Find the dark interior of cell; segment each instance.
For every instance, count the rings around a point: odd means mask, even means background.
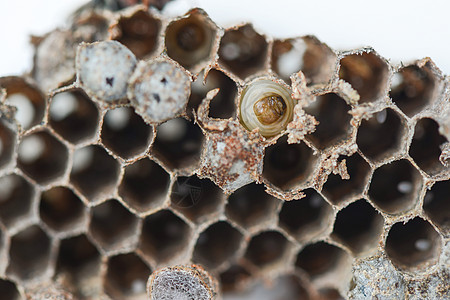
[[[69,91],[60,93],[55,95],[51,100],[49,111],[49,123],[52,128],[66,140],[74,144],[91,137],[95,134],[97,128],[99,113],[96,106],[83,91],[79,89]]]
[[[244,26],[227,30],[220,41],[219,52],[219,62],[225,66],[231,71],[243,79],[256,72],[264,68],[268,46],[264,36],[257,33],[251,25],[244,25]]]
[[[95,239],[104,249],[111,250],[119,249],[129,243],[138,230],[138,219],[116,200],[108,200],[92,209],[92,216],[89,229],[92,235]]]
[[[391,84],[390,96],[396,105],[407,115],[411,117],[418,112],[431,101],[431,99],[435,84],[434,75],[425,67],[421,68],[414,65],[401,68],[398,73],[394,74],[393,81]]]
[[[0,190],[2,191],[0,194],[0,220],[8,227],[12,227],[17,222],[18,222],[27,215],[31,213],[32,207],[31,207],[35,192],[32,185],[30,183],[20,176],[15,174],[11,174],[0,177]]]
[[[401,268],[408,269],[420,268],[420,267],[437,261],[441,243],[439,235],[429,223],[418,217],[416,217],[405,224],[402,222],[396,223],[390,230],[386,242],[386,252],[394,264]]]
[[[142,10],[140,10],[128,17],[123,16],[120,18],[116,29],[119,35],[116,39],[118,41],[128,48],[140,59],[151,54],[156,48],[158,41],[158,37],[161,25],[160,21],[149,14],[149,12]]]
[[[278,199],[266,193],[264,185],[261,184],[251,183],[237,190],[229,196],[225,210],[228,217],[242,226],[247,228],[258,224],[268,219],[270,219],[276,210],[277,206],[280,202]]]
[[[172,168],[183,168],[194,164],[198,162],[200,156],[203,139],[203,134],[198,126],[193,123],[182,118],[177,118],[168,121],[158,126],[156,138],[152,147],[152,152],[157,158],[161,160],[167,165]]]
[[[239,265],[233,265],[219,275],[220,285],[221,283],[221,289],[223,293],[239,290],[241,288],[242,288],[245,281],[250,278],[250,273],[243,267]]]
[[[188,177],[178,177],[172,188],[171,195],[171,206],[182,213],[188,218],[196,222],[203,220],[210,214],[215,212],[223,202],[223,194],[221,189],[208,179],[200,179],[195,175]]]
[[[15,149],[15,145],[17,136],[15,132],[8,126],[4,120],[0,120],[0,169],[6,165],[12,160]]]
[[[403,125],[399,115],[391,109],[388,108],[375,114],[368,120],[363,120],[358,130],[356,141],[357,145],[364,155],[373,160],[381,160],[389,156],[399,148],[403,132]]]
[[[164,262],[174,257],[179,252],[183,251],[191,238],[191,234],[189,226],[181,219],[169,210],[162,210],[147,217],[144,221],[139,247],[145,255],[147,255],[157,260],[157,262]]]
[[[116,185],[117,179],[119,175],[119,163],[105,151],[102,147],[94,145],[82,148],[75,151],[74,156],[74,161],[70,177],[70,179],[74,186],[78,189],[91,201],[100,194],[104,192],[106,193],[113,189]]]
[[[333,270],[338,264],[341,257],[346,254],[342,249],[324,242],[319,242],[306,246],[298,255],[296,261],[295,266],[300,268],[308,273],[308,275],[314,278],[321,275]]]
[[[340,211],[338,213],[335,221],[332,235],[338,240],[348,246],[354,253],[358,254],[377,246],[383,228],[383,217],[367,202],[363,199],[356,202],[352,203]]]
[[[168,55],[185,67],[189,68],[209,58],[210,53],[216,36],[216,29],[209,19],[198,10],[192,10],[188,17],[182,18],[174,21],[168,25],[165,36],[165,43]]]
[[[128,253],[126,254],[121,254],[110,258],[108,261],[107,271],[104,283],[105,290],[112,298],[121,299],[128,297],[140,295],[145,295],[146,283],[148,278],[151,273],[151,269],[134,253]]]
[[[39,207],[40,217],[48,226],[54,230],[59,231],[71,230],[75,226],[85,220],[86,214],[86,208],[79,198],[69,188],[58,186],[45,191],[41,195],[40,203]]]
[[[439,124],[435,121],[429,118],[423,118],[417,122],[409,152],[413,159],[422,170],[431,175],[438,173],[446,167],[440,162],[439,158],[441,154],[441,145],[447,142],[447,139],[439,133]]]
[[[81,14],[74,19],[71,28],[74,32],[74,36],[77,38],[77,42],[82,42],[90,43],[104,40],[108,38],[109,18],[99,12],[92,11],[86,15]]]
[[[65,171],[68,158],[68,148],[49,133],[45,131],[41,131],[26,136],[20,141],[18,152],[18,165],[21,170],[37,182],[41,184],[45,184],[61,176]]]
[[[406,160],[402,159],[383,166],[375,170],[371,182],[368,193],[373,202],[383,211],[389,213],[396,213],[410,209],[415,203],[417,199],[416,187],[421,181],[419,172]]]
[[[220,221],[210,226],[204,231],[200,235],[197,241],[193,254],[193,261],[202,265],[208,268],[215,268],[230,258],[234,256],[240,245],[243,237],[240,232],[225,221]]]
[[[365,52],[361,54],[354,54],[346,56],[340,61],[339,77],[349,83],[359,94],[361,103],[374,101],[381,95],[386,86],[388,67],[384,61],[372,52],[369,53]]]
[[[265,149],[265,153],[263,167],[263,175],[265,178],[276,186],[283,189],[288,189],[306,180],[314,166],[316,159],[314,156],[313,152],[305,143],[297,144],[288,144],[286,136],[279,138],[277,143]]]
[[[12,236],[9,254],[10,259],[7,273],[16,275],[22,280],[30,280],[44,274],[47,268],[50,257],[51,243],[50,239],[42,229],[36,225],[34,225]]]
[[[192,110],[196,111],[201,102],[206,96],[207,92],[217,88],[221,89],[216,96],[210,103],[210,107],[209,116],[215,118],[227,119],[235,116],[236,112],[234,101],[237,93],[237,86],[229,77],[219,70],[211,69],[206,78],[205,85],[203,82],[203,73],[193,82],[190,96],[187,108],[187,113],[192,116]]]
[[[331,206],[322,198],[322,196],[312,189],[308,189],[304,191],[305,197],[297,200],[285,201],[279,214],[279,225],[289,233],[300,240],[306,240],[320,233],[328,227],[327,219],[331,218],[332,210]]]
[[[314,132],[308,135],[308,139],[312,141],[319,149],[323,149],[333,145],[349,137],[351,133],[351,124],[350,126],[351,115],[348,113],[351,108],[344,100],[336,94],[332,93],[318,96],[315,101],[305,109],[306,112],[314,116],[319,123]]]
[[[320,289],[319,292],[320,298],[318,299],[325,300],[344,300],[345,298],[341,296],[340,292],[336,289],[332,288],[322,288],[324,289]]]
[[[284,259],[285,254],[288,248],[288,242],[284,236],[280,233],[276,231],[265,231],[253,237],[249,243],[248,247],[245,254],[246,258],[255,265],[259,267],[264,267],[270,264],[276,263]]]
[[[342,162],[345,158],[347,171],[350,178],[348,179],[343,179],[339,174],[330,174],[326,182],[323,187],[323,192],[326,197],[335,204],[339,204],[348,197],[361,193],[362,193],[368,180],[371,169],[367,162],[357,153],[356,153],[351,156],[340,156],[337,161]]]
[[[163,202],[168,189],[170,178],[169,174],[160,166],[148,158],[144,158],[126,167],[122,181],[119,187],[119,193],[124,200],[126,202],[135,209],[141,212],[145,211],[151,208],[155,208]]]
[[[426,194],[424,198],[424,202],[423,206],[424,210],[429,217],[436,225],[446,229],[450,229],[450,180],[445,181],[436,182],[430,190]]]
[[[0,279],[0,295],[5,298],[3,299],[13,300],[17,300],[21,299],[21,297],[15,284],[12,282],[8,280],[4,279]]]
[[[152,136],[152,127],[148,125],[130,107],[120,107],[107,112],[104,118],[101,135],[102,141],[104,145],[120,156],[126,159],[134,156],[145,151],[149,144]]]

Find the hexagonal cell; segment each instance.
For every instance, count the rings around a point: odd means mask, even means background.
[[[40,204],[39,208],[40,212],[40,218],[52,229],[59,232],[71,230],[83,224],[87,216],[87,210],[82,202],[73,192],[73,191],[65,187],[60,186],[58,187],[54,187],[46,191],[41,194]]]
[[[304,191],[305,197],[301,199],[289,201],[285,201],[279,214],[279,225],[298,240],[305,241],[322,233],[330,225],[333,213],[332,207],[313,189],[308,189]]]
[[[146,283],[148,278],[152,271],[135,253],[128,253],[126,254],[122,254],[109,258],[107,266],[107,272],[104,281],[104,288],[107,294],[111,296],[114,299],[134,299],[137,297],[141,297],[145,298],[146,294]]]
[[[20,77],[12,77],[4,77],[0,79],[0,86],[6,90],[7,94],[6,103],[14,106],[18,109],[15,115],[16,119],[22,127],[22,128],[26,130],[40,123],[44,117],[46,104],[45,95],[36,87]]]
[[[431,175],[434,175],[447,168],[440,162],[439,158],[441,154],[441,145],[447,142],[447,139],[439,133],[439,124],[435,121],[429,118],[423,118],[417,122],[409,152],[411,156],[420,168],[427,173]]]
[[[114,200],[109,200],[97,206],[92,209],[92,217],[89,228],[90,232],[97,243],[104,249],[108,251],[130,247],[137,239],[137,235],[139,231],[138,227],[139,223],[138,218],[130,212],[119,202],[113,199]]]
[[[216,27],[206,14],[205,12],[199,9],[193,9],[183,17],[172,22],[167,26],[165,37],[165,43],[168,55],[183,66],[187,68],[193,67],[199,63],[208,59],[210,55],[216,36]]]
[[[396,266],[406,270],[411,270],[424,269],[437,262],[441,246],[441,243],[439,235],[429,223],[418,217],[417,217],[405,223],[400,222],[393,225],[388,234],[386,241],[386,251],[389,257]]]
[[[220,118],[225,119],[235,117],[236,111],[235,99],[237,92],[237,88],[236,83],[221,71],[212,68],[207,75],[205,85],[203,82],[203,72],[193,83],[191,89],[191,93],[186,112],[192,116],[192,110],[196,111],[201,102],[206,96],[207,92],[216,88],[220,89],[219,93],[213,99],[210,104],[209,116],[215,118]]]
[[[35,132],[24,137],[22,139],[19,145],[18,154],[18,166],[23,172],[40,184],[46,184],[54,180],[63,175],[67,166],[68,154],[68,150],[64,144],[63,144],[52,135],[46,131],[41,131],[39,132]]]
[[[45,273],[49,263],[50,258],[51,242],[50,238],[47,235],[39,226],[34,225],[14,235],[11,239],[11,243],[9,255],[10,261],[7,270],[8,275],[16,276],[21,280],[29,280],[37,278],[41,276]]]
[[[385,212],[393,214],[411,209],[414,206],[418,199],[418,191],[421,187],[422,183],[422,179],[420,173],[406,160],[402,159],[382,166],[375,170],[371,182],[368,193],[370,197],[379,208]]]
[[[151,150],[152,154],[153,154],[171,168],[181,168],[190,166],[194,164],[198,163],[200,157],[201,149],[204,137],[199,127],[193,123],[182,118],[178,118],[167,121],[157,127],[157,135]]]
[[[167,261],[171,259],[180,252],[184,251],[191,238],[191,231],[188,225],[181,219],[172,212],[168,210],[162,210],[147,217],[144,221],[139,248],[143,253],[145,255],[157,260],[158,263]]]
[[[352,85],[352,87],[360,94],[360,103],[371,102],[375,100],[382,95],[387,86],[388,66],[386,62],[379,57],[373,52],[364,52],[361,54],[352,54],[346,56],[340,60],[340,64],[339,77]]]
[[[99,114],[97,107],[81,89],[76,89],[56,94],[51,100],[49,111],[49,123],[52,128],[66,140],[73,144],[75,144],[91,137],[96,133]]]
[[[229,196],[225,210],[228,217],[242,226],[248,228],[254,226],[271,218],[274,214],[280,201],[276,198],[266,193],[264,185],[261,184],[251,183],[237,190]]]
[[[313,133],[308,135],[308,139],[312,141],[320,150],[336,144],[350,137],[352,128],[350,124],[351,116],[348,112],[351,108],[344,100],[336,94],[331,93],[319,96],[318,96],[314,102],[304,109],[306,112],[314,116],[319,123],[316,127],[316,129]]]
[[[431,70],[426,66],[421,67],[414,65],[399,68],[398,72],[393,75],[391,86],[390,96],[395,104],[407,115],[411,117],[427,105],[431,100],[435,85],[435,78]]]
[[[225,221],[220,221],[210,226],[199,235],[193,254],[193,261],[202,265],[208,268],[214,268],[220,265],[235,255],[242,241],[243,236],[240,232]]]
[[[129,16],[122,16],[116,25],[111,28],[114,36],[113,38],[127,47],[140,59],[149,55],[156,49],[158,41],[158,37],[161,26],[161,21],[152,16],[147,10],[140,10]]]
[[[445,181],[436,182],[430,190],[428,190],[424,198],[423,208],[425,212],[428,216],[436,225],[441,227],[445,230],[448,230],[450,227],[450,220],[449,216],[450,206],[450,180]]]
[[[289,247],[289,243],[285,237],[280,233],[276,231],[265,231],[253,237],[249,243],[248,247],[244,256],[257,267],[266,267],[283,261]]]
[[[17,222],[19,222],[32,213],[31,208],[33,199],[35,195],[35,190],[29,182],[20,176],[15,174],[12,174],[0,177],[0,217],[2,221],[6,226],[11,227]]]
[[[73,185],[78,189],[91,201],[103,194],[107,194],[114,190],[117,184],[117,180],[119,175],[119,163],[112,157],[101,147],[96,145],[93,145],[82,148],[76,150],[74,154],[74,160],[70,176],[70,179]]]
[[[140,212],[143,212],[158,207],[165,199],[170,182],[170,176],[162,167],[148,158],[145,158],[125,167],[124,175],[121,183],[119,187],[119,193],[124,200],[126,202],[133,208]]]
[[[195,175],[188,177],[178,177],[172,188],[171,197],[171,206],[182,213],[191,220],[196,222],[200,222],[206,218],[211,214],[216,213],[223,202],[224,196],[221,189],[208,179],[200,179]]]
[[[219,278],[222,292],[225,293],[233,291],[242,289],[245,285],[245,281],[249,279],[251,274],[243,267],[239,265],[233,265],[219,275]]]
[[[104,145],[120,156],[126,159],[130,158],[145,151],[150,143],[152,136],[152,127],[146,124],[139,115],[134,112],[132,108],[128,107],[120,107],[109,111],[105,115],[101,133],[101,138]]]
[[[359,148],[365,156],[374,161],[380,161],[388,157],[392,157],[393,154],[398,151],[401,145],[401,139],[404,134],[405,129],[405,125],[403,121],[400,117],[394,110],[388,108],[374,114],[369,120],[364,120],[362,121],[357,133],[356,142]]]
[[[342,179],[340,175],[334,174],[329,174],[327,181],[323,187],[323,192],[326,197],[335,204],[338,204],[347,199],[363,192],[371,172],[370,166],[368,164],[357,152],[351,156],[339,156],[338,161],[346,160],[347,172],[351,178],[347,179]]]
[[[250,24],[237,27],[233,27],[227,30],[221,39],[218,53],[219,55],[219,62],[238,76],[243,79],[254,73],[263,69],[266,60],[268,44],[264,36],[258,34]]]
[[[13,300],[17,300],[21,299],[19,292],[15,283],[11,281],[4,279],[0,279],[0,295],[6,299]]]
[[[366,251],[376,249],[383,229],[383,217],[367,202],[363,198],[349,205],[340,211],[338,213],[334,225],[332,236],[347,246],[356,254],[360,254]]]
[[[0,120],[0,169],[6,165],[12,160],[15,149],[15,147],[17,140],[17,134],[15,130],[9,126],[5,120]]]
[[[272,145],[265,149],[265,152],[263,168],[263,175],[265,178],[276,186],[283,189],[288,189],[296,186],[307,180],[308,175],[311,173],[317,159],[314,155],[312,150],[304,143],[298,144],[288,144],[286,135],[278,140],[276,144]]]

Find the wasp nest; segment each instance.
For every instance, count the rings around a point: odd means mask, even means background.
[[[449,299],[450,229],[450,80],[427,58],[406,65],[394,66],[370,48],[336,52],[312,36],[280,40],[266,37],[247,24],[224,29],[216,25],[200,8],[170,20],[153,8],[135,6],[116,11],[86,6],[75,16],[69,29],[54,31],[34,40],[36,51],[32,74],[1,78],[0,159],[0,295],[6,299],[46,298],[71,299],[174,299],[174,294],[184,299],[211,299],[262,288],[267,299],[374,299]],[[260,285],[270,280],[275,288]]]

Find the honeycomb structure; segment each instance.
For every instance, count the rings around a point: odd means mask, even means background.
[[[88,8],[79,11],[68,30],[56,30],[34,40],[36,51],[32,74],[0,78],[1,97],[0,116],[0,295],[6,299],[38,299],[48,295],[62,299],[147,299],[146,286],[150,274],[159,268],[198,263],[219,282],[219,298],[240,293],[244,299],[252,288],[268,289],[266,299],[374,299],[450,299],[450,80],[427,58],[397,67],[370,48],[337,52],[312,36],[281,40],[258,33],[250,24],[221,29],[199,8],[171,20],[155,9],[142,5],[116,11]],[[240,122],[240,98],[248,83],[259,78],[285,82],[297,103],[293,121],[280,134],[265,138],[256,131],[248,132]],[[167,83],[188,86],[187,95],[173,89],[179,106],[171,113],[157,106],[150,120],[139,102],[128,100],[131,88],[162,74],[167,76],[152,84],[152,92]],[[76,58],[79,42],[118,41],[105,57],[90,51],[99,66],[90,83]],[[137,65],[167,64],[178,71],[151,69],[156,75],[133,73]],[[115,55],[124,47],[129,59],[114,65]],[[161,94],[154,94],[152,100],[159,105]],[[165,291],[153,290],[152,295],[165,295]],[[273,289],[261,284],[270,281]]]

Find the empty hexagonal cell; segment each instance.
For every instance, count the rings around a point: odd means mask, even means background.
[[[241,243],[243,235],[240,232],[225,221],[220,221],[210,226],[200,234],[195,247],[193,255],[193,261],[202,265],[208,268],[215,268],[235,255]]]
[[[4,120],[0,120],[0,169],[6,165],[12,160],[15,149],[16,142],[17,138],[16,130]]]
[[[311,134],[307,136],[319,149],[323,149],[342,141],[350,137],[352,127],[350,125],[351,115],[348,113],[351,108],[344,100],[336,94],[330,93],[317,97],[316,100],[305,109],[306,112],[314,116],[319,123],[316,127],[316,130]]]
[[[253,237],[249,243],[248,247],[245,254],[245,257],[256,266],[260,267],[264,267],[278,263],[284,261],[286,253],[289,247],[289,243],[285,237],[280,233],[276,231],[265,231]]]
[[[289,201],[285,201],[279,214],[279,225],[289,233],[300,240],[305,241],[323,232],[330,225],[333,213],[332,208],[315,190],[311,189],[304,190],[305,197],[301,199]]]
[[[441,154],[441,145],[447,142],[447,139],[439,133],[439,124],[435,121],[429,118],[423,118],[417,122],[409,152],[411,156],[420,168],[429,174],[434,175],[445,169],[445,166],[440,162],[439,158]]]
[[[418,217],[417,217],[405,223],[400,222],[393,225],[388,234],[386,242],[386,251],[389,257],[396,266],[406,270],[411,270],[425,268],[437,262],[441,246],[441,243],[439,235],[429,223]]]
[[[358,254],[375,249],[378,245],[379,239],[383,229],[383,217],[367,202],[363,199],[356,202],[352,203],[340,211],[338,213],[334,224],[333,237],[348,246],[354,253]]]
[[[44,184],[51,182],[64,174],[67,165],[68,155],[68,150],[64,144],[63,144],[52,135],[46,131],[39,131],[26,136],[20,141],[18,152],[18,165],[23,171],[26,174],[39,183]]]
[[[70,176],[70,179],[73,185],[78,189],[91,201],[103,194],[108,194],[115,188],[119,174],[119,163],[105,151],[102,147],[95,145],[77,149],[74,154],[74,160]]]
[[[305,143],[297,144],[288,144],[286,136],[279,138],[276,144],[272,145],[265,149],[265,152],[263,168],[263,176],[274,185],[283,189],[288,189],[304,182],[313,169],[316,159],[312,151]]]
[[[221,189],[208,179],[200,179],[195,175],[188,177],[178,177],[172,188],[171,197],[171,206],[183,213],[188,218],[196,222],[200,222],[206,218],[211,214],[217,212],[223,201],[224,196]]]
[[[13,300],[17,300],[21,299],[19,292],[15,283],[6,279],[0,279],[0,295],[6,299]]]
[[[397,213],[411,209],[418,200],[418,191],[421,187],[422,181],[420,174],[407,160],[402,159],[382,166],[374,171],[368,193],[375,204],[383,211],[389,213]]]
[[[167,165],[172,168],[181,168],[193,165],[199,161],[202,143],[203,143],[203,134],[198,126],[193,123],[182,118],[177,118],[168,121],[158,126],[157,130],[157,134],[151,151],[157,158],[161,160]]]
[[[401,145],[401,139],[404,133],[405,129],[404,130],[405,125],[399,115],[391,109],[386,109],[374,114],[369,120],[363,120],[358,130],[356,141],[359,148],[366,157],[375,161],[379,161],[391,156],[398,151]]]
[[[421,67],[414,65],[404,67],[400,68],[398,72],[393,75],[391,86],[390,96],[396,105],[407,115],[411,117],[418,112],[431,101],[435,85],[435,78],[431,71],[427,66]]]
[[[122,248],[129,247],[137,240],[138,228],[139,223],[137,217],[130,212],[116,200],[108,200],[92,209],[92,216],[89,229],[96,242],[105,250],[117,250]]]
[[[84,222],[87,215],[87,211],[84,205],[78,197],[73,192],[73,191],[65,187],[59,186],[50,189],[42,193],[41,196],[39,209],[41,218],[51,229],[58,231],[64,231],[71,230]]]
[[[264,36],[257,33],[251,25],[248,24],[237,28],[234,27],[227,30],[221,40],[219,50],[219,62],[238,76],[243,79],[254,73],[263,69],[266,59],[268,46]]]
[[[148,209],[155,208],[163,202],[167,193],[170,179],[169,174],[160,166],[148,158],[144,158],[126,167],[122,181],[119,187],[119,193],[128,204],[139,212],[147,211]]]
[[[222,292],[226,293],[229,292],[242,289],[245,285],[245,281],[247,281],[250,277],[250,273],[243,267],[239,265],[233,265],[219,275],[219,278],[221,285]]]
[[[348,55],[340,60],[340,64],[339,77],[352,85],[352,87],[360,94],[360,102],[370,102],[375,100],[382,95],[387,86],[388,64],[384,61],[373,52],[363,52],[365,53]]]
[[[76,89],[56,94],[51,100],[49,111],[49,123],[52,128],[66,140],[74,144],[91,137],[95,134],[97,128],[99,113],[97,107],[81,89]]]
[[[152,135],[152,127],[146,124],[139,115],[134,112],[132,108],[126,107],[120,107],[109,111],[105,114],[101,135],[103,144],[117,154],[125,159],[130,158],[145,151],[150,143]]]
[[[347,173],[351,177],[348,179],[342,179],[340,175],[336,174],[330,174],[326,182],[323,187],[323,192],[326,197],[334,203],[338,204],[352,196],[362,193],[368,181],[368,178],[371,173],[370,165],[357,153],[356,153],[351,156],[339,156],[338,161],[346,160]]]
[[[226,213],[228,217],[243,227],[249,227],[254,226],[271,218],[275,212],[280,201],[276,198],[266,193],[264,185],[253,183],[251,183],[239,189],[229,196],[226,207]]]
[[[202,10],[198,9],[193,9],[184,17],[170,23],[167,28],[165,36],[165,43],[168,55],[172,58],[180,63],[184,67],[189,68],[199,63],[208,59],[211,53],[211,50],[216,37],[216,28],[214,24]]]
[[[151,269],[134,253],[128,253],[126,254],[122,254],[109,258],[107,268],[107,272],[104,281],[104,288],[107,294],[108,294],[115,299],[134,299],[139,296],[144,297],[146,296],[146,283],[148,278],[151,273]]]
[[[9,265],[6,272],[10,275],[16,276],[21,280],[29,280],[37,278],[45,273],[49,263],[50,258],[51,242],[50,238],[47,235],[39,226],[34,225],[14,235],[11,239],[10,251],[9,255],[10,259]]]
[[[430,190],[426,194],[424,198],[424,202],[423,207],[425,212],[429,217],[436,225],[446,229],[450,228],[450,218],[449,214],[450,210],[450,180],[445,181],[436,182]]]
[[[6,226],[11,227],[17,222],[19,222],[31,214],[31,208],[33,199],[35,195],[35,191],[32,185],[26,180],[20,176],[15,174],[11,174],[0,177],[0,217],[2,221]]]
[[[23,129],[28,129],[40,123],[44,117],[46,102],[44,94],[36,87],[20,77],[4,77],[0,79],[0,86],[6,90],[7,94],[6,103],[14,106],[18,109],[15,115],[16,120],[19,122]]]
[[[157,260],[157,262],[162,262],[170,260],[179,253],[184,251],[191,238],[191,231],[188,225],[181,219],[172,212],[168,210],[162,210],[147,217],[144,221],[139,248],[143,253],[145,255]]]
[[[118,41],[130,49],[135,54],[137,58],[142,58],[148,56],[156,49],[158,41],[158,36],[161,26],[161,22],[150,14],[147,10],[140,10],[129,16],[122,16],[116,25],[112,28],[114,39]]]

